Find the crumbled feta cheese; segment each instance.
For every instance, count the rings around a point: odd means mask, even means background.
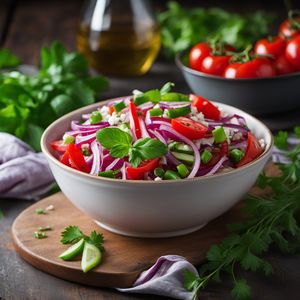
[[[212,146],[214,142],[214,137],[209,137],[211,138],[203,138],[200,140],[200,144],[205,145],[207,145]]]
[[[243,136],[244,135],[240,132],[235,133],[232,137],[232,141],[240,140]]]
[[[191,113],[195,115],[199,112],[198,111],[196,107],[192,105],[191,106]]]
[[[154,181],[161,181],[163,179],[160,177],[155,177]]]
[[[120,120],[121,119],[117,116],[116,112],[111,113],[113,114],[108,118],[108,121],[111,126],[115,125],[119,125],[118,124]]]
[[[53,211],[54,210],[54,206],[52,205],[50,205],[46,207],[45,210],[48,211]]]
[[[120,116],[120,120],[121,122],[125,122],[126,118],[126,114],[122,113]]]

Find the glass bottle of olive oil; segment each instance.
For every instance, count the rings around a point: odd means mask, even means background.
[[[83,17],[80,26],[77,38],[77,49],[85,55],[93,67],[103,74],[121,76],[132,76],[144,74],[149,70],[159,51],[160,47],[160,35],[159,28],[155,20],[151,5],[148,0],[90,0],[87,3]]]

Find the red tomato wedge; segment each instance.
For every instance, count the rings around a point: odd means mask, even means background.
[[[137,139],[140,139],[142,135],[141,134],[141,130],[138,116],[137,109],[133,101],[130,101],[129,107],[130,113],[130,125],[131,127],[134,131]]]
[[[57,141],[53,141],[50,145],[53,150],[60,152],[65,152],[67,149],[67,144],[65,144],[63,140],[55,140]]]
[[[115,111],[113,106],[110,106],[108,109],[109,116],[110,115],[112,115],[114,111]]]
[[[263,150],[259,142],[254,135],[252,135],[249,131],[248,133],[248,143],[245,155],[241,161],[237,164],[237,167],[240,167],[256,159],[263,151]]]
[[[137,168],[131,167],[127,167],[126,171],[127,173],[127,179],[134,180],[143,179],[146,172],[150,172],[154,170],[158,165],[160,158],[156,158],[151,160],[146,161],[142,161],[138,167]]]
[[[82,153],[81,152],[80,148],[78,148],[75,144],[71,143],[69,143],[67,149],[66,153],[67,152],[69,156],[69,161],[72,167],[83,172],[87,173],[91,170],[90,169],[86,162]]]
[[[69,166],[70,166],[69,155],[68,151],[66,151],[60,158],[60,162],[61,162],[66,165]]]
[[[200,96],[190,94],[189,97],[192,102],[192,105],[196,107],[198,111],[198,112],[202,112],[206,118],[216,120],[220,120],[221,115],[220,111],[213,103],[206,99]]]
[[[200,123],[186,117],[178,117],[180,118],[175,118],[171,120],[171,122],[172,128],[186,137],[193,140],[194,139],[198,139],[203,138],[208,130],[208,128],[204,125]]]

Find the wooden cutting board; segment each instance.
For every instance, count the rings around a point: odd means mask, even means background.
[[[110,232],[98,226],[94,221],[79,210],[61,193],[57,193],[36,203],[25,210],[17,217],[12,226],[12,234],[16,251],[30,264],[43,271],[64,279],[84,284],[102,287],[128,287],[132,285],[140,273],[154,264],[158,257],[169,254],[182,255],[194,265],[200,264],[205,258],[207,251],[211,245],[220,241],[226,234],[226,224],[236,222],[240,217],[240,203],[228,212],[198,231],[184,236],[171,238],[148,239],[125,237]],[[103,263],[93,270],[84,274],[80,267],[80,259],[66,262],[57,257],[69,247],[60,243],[60,234],[64,228],[70,225],[78,225],[84,233],[88,234],[93,230],[103,233],[105,240],[104,246],[106,250],[103,256]],[[35,239],[32,234],[41,226],[52,226],[52,231],[45,232],[48,237],[44,239]],[[35,208],[45,208],[50,205],[54,205],[54,210],[44,215],[35,214]],[[259,193],[254,188],[251,193]]]

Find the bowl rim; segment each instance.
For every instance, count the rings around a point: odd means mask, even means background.
[[[278,75],[272,77],[252,78],[227,78],[210,74],[204,73],[200,71],[198,71],[187,66],[182,62],[182,57],[191,49],[188,49],[183,51],[176,54],[175,58],[175,62],[178,68],[181,69],[186,72],[200,77],[218,80],[222,81],[233,82],[250,82],[259,81],[259,82],[272,80],[281,79],[300,76],[300,71],[295,72],[286,74]]]
[[[262,122],[253,116],[244,111],[237,108],[220,102],[212,101],[214,104],[224,106],[230,109],[234,109],[245,114],[249,117],[253,118],[266,133],[270,140],[270,143],[266,147],[262,154],[259,157],[247,164],[238,168],[234,169],[224,173],[219,173],[208,176],[203,176],[191,178],[185,178],[178,180],[165,180],[155,181],[120,179],[116,179],[92,175],[72,168],[62,163],[53,155],[52,155],[48,149],[51,145],[46,145],[46,139],[49,134],[53,128],[67,118],[71,117],[72,115],[79,114],[83,111],[92,110],[109,102],[115,101],[129,97],[133,96],[125,96],[121,97],[113,98],[98,102],[75,110],[66,114],[55,121],[48,126],[45,130],[41,138],[40,142],[42,151],[48,160],[50,160],[58,167],[63,169],[68,172],[70,172],[75,175],[88,179],[96,180],[109,183],[116,184],[141,184],[145,185],[154,184],[174,184],[197,181],[208,180],[225,176],[238,173],[242,170],[248,169],[252,166],[257,164],[267,156],[269,155],[273,147],[274,141],[273,136],[271,132],[267,126]]]

